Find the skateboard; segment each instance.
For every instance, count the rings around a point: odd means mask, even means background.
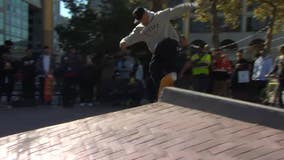
[[[167,74],[161,79],[158,93],[157,97],[158,95],[158,99],[160,97],[162,92],[165,87],[175,86],[174,85],[174,83],[177,79],[177,74],[176,72],[172,72]]]

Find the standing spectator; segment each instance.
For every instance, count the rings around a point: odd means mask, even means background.
[[[1,45],[0,48],[0,56],[5,53],[5,54],[10,53],[10,49],[12,48],[13,44],[14,43],[10,40],[6,40],[4,43],[4,45]]]
[[[11,98],[12,94],[14,88],[15,80],[16,67],[14,63],[11,59],[8,52],[3,52],[0,59],[0,76],[1,96],[2,98],[3,93],[6,93],[6,97],[7,97],[6,101],[9,106],[11,102]]]
[[[43,50],[43,51],[39,57],[37,61],[37,71],[39,79],[39,97],[40,103],[44,103],[44,90],[45,80],[48,74],[53,74],[53,69],[55,62],[55,58],[53,57],[51,48],[50,48],[47,46],[45,46]],[[48,104],[52,102],[47,102]]]
[[[183,36],[181,36],[180,39],[180,53],[178,55],[178,59],[177,57],[178,61],[177,61],[178,63],[177,68],[180,75],[182,74],[180,73],[182,69],[190,59],[191,58],[191,54],[190,47],[188,40]]]
[[[210,80],[210,69],[212,64],[212,60],[211,56],[206,48],[207,44],[203,44],[205,45],[202,45],[200,50],[191,57],[192,68],[193,84],[193,88],[195,91],[202,92],[208,92],[209,88]]]
[[[78,78],[80,70],[81,64],[81,58],[77,55],[76,50],[74,47],[70,47],[68,52],[61,57],[61,69],[63,73],[63,93],[62,91],[63,97],[63,106],[66,107],[71,107],[74,105],[78,91],[77,92],[78,86]]]
[[[284,87],[284,46],[281,46],[280,49],[280,54],[276,59],[274,65],[274,66],[270,74],[268,75],[275,75],[278,80],[279,84],[277,91],[276,96],[279,106],[279,107],[283,108],[283,99],[282,94]]]
[[[120,42],[120,48],[124,50],[128,47],[136,43],[144,41],[147,45],[149,49],[152,54],[152,58],[150,64],[150,71],[151,77],[153,81],[155,94],[152,95],[157,95],[159,87],[160,81],[164,75],[171,72],[176,70],[176,57],[178,52],[177,49],[179,45],[179,37],[177,33],[172,25],[170,21],[177,18],[182,17],[183,14],[190,11],[191,8],[193,8],[192,3],[184,3],[172,8],[168,8],[164,10],[156,12],[153,12],[141,7],[138,7],[133,11],[133,15],[135,19],[135,22],[139,22],[139,23],[128,36],[124,37]],[[156,99],[156,97],[152,99]]]
[[[190,46],[188,40],[183,36],[181,36],[180,41],[181,46],[181,50],[179,55],[178,57],[180,65],[178,75],[179,75],[177,81],[175,82],[175,86],[182,88],[189,89],[191,88],[192,84],[191,61],[190,61],[193,49],[193,46]]]
[[[272,57],[267,55],[265,51],[264,50],[260,50],[259,55],[260,55],[256,60],[254,63],[253,70],[252,79],[254,87],[254,100],[252,101],[259,102],[260,102],[260,95],[263,91],[263,89],[267,86],[268,80],[266,76],[268,74],[269,74],[272,68],[273,62]]]
[[[23,97],[26,103],[33,103],[35,90],[35,86],[36,68],[36,58],[33,56],[31,48],[27,48],[26,51],[26,55],[22,58],[21,62],[22,78],[23,78],[22,81]]]
[[[140,102],[144,95],[144,80],[143,67],[140,63],[138,59],[136,59],[135,62],[134,66],[133,66],[131,71],[130,72],[130,76],[127,87],[127,95],[128,99],[126,103],[127,106],[136,106],[140,104]]]
[[[94,90],[95,85],[96,81],[96,67],[92,60],[93,59],[89,56],[87,56],[87,59],[85,64],[83,64],[79,79],[80,80],[79,85],[80,83],[80,105],[83,106],[87,105],[88,106],[93,106]]]
[[[102,100],[102,93],[101,95],[103,89],[102,84],[102,73],[104,68],[105,62],[105,58],[102,54],[98,54],[96,55],[92,58],[92,62],[95,66],[95,80],[94,80],[96,85],[95,88],[96,86],[95,96],[94,96],[96,100],[96,104],[97,103]]]
[[[233,68],[234,68],[232,76],[232,80],[231,83],[232,83],[231,87],[232,91],[232,97],[237,99],[249,101],[251,93],[250,94],[251,87],[250,89],[250,84],[251,78],[250,80],[251,70],[251,66],[250,62],[243,58],[243,50],[239,50],[236,54],[236,60],[235,64]]]
[[[227,57],[221,50],[217,50],[215,53],[213,63],[213,67],[212,65],[213,70],[212,74],[213,82],[213,94],[221,96],[229,96],[230,77],[232,72],[232,65],[228,58]]]

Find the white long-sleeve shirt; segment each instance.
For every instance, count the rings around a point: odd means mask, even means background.
[[[127,46],[130,46],[138,42],[145,41],[149,49],[154,54],[157,44],[166,38],[170,38],[179,41],[179,37],[173,26],[171,25],[170,20],[176,19],[180,17],[185,13],[189,13],[189,12],[192,7],[192,3],[184,3],[172,8],[168,8],[164,10],[156,12],[151,12],[153,11],[146,10],[146,12],[149,16],[150,20],[150,23],[146,26],[145,26],[141,23],[137,25],[129,35],[123,38],[120,42],[121,43],[125,42]]]
[[[268,74],[269,74],[272,69],[273,63],[273,59],[269,56],[264,56],[266,57],[260,56],[259,59],[258,57],[254,63],[253,71],[252,80],[259,80],[263,81],[267,80],[267,77],[264,77]]]
[[[43,68],[45,73],[47,74],[49,72],[50,66],[50,56],[48,55],[43,55]]]

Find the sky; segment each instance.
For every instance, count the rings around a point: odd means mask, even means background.
[[[60,5],[60,14],[65,17],[69,17],[70,19],[71,16],[68,12],[70,11],[64,7],[64,4],[61,0]]]

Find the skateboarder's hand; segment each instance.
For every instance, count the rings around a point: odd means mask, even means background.
[[[127,48],[126,42],[122,42],[121,44],[120,42],[120,49],[122,50],[126,50]]]

